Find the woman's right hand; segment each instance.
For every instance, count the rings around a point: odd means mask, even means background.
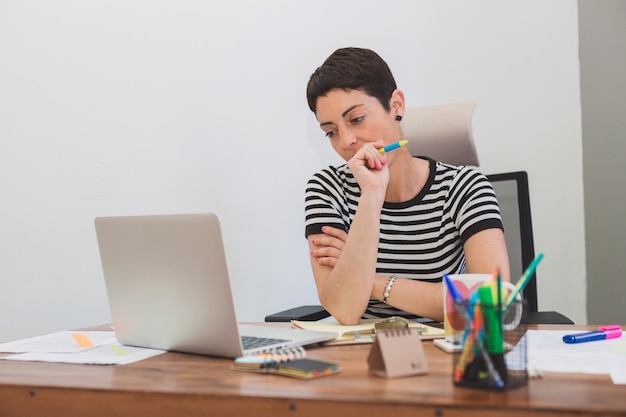
[[[383,197],[389,181],[389,173],[386,156],[378,151],[380,147],[384,146],[383,142],[375,142],[363,145],[347,163],[349,168],[363,192],[374,191],[382,192]]]

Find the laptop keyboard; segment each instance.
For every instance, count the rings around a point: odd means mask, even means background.
[[[250,336],[241,336],[243,347],[243,349],[253,349],[285,342],[288,342],[288,339],[270,338]]]

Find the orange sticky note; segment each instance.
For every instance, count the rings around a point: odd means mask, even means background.
[[[95,346],[92,341],[88,338],[88,336],[84,334],[72,334],[72,335],[80,347],[87,348],[93,347]]]

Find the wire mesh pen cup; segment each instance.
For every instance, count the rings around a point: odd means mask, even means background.
[[[521,318],[524,305],[523,300],[516,299],[506,311],[495,305],[464,303],[463,306],[472,322],[468,322],[461,317],[457,319],[465,321],[464,333],[460,351],[454,354],[453,367],[453,380],[455,385],[460,386],[493,390],[504,390],[524,385],[528,382],[527,359],[526,325],[521,322]],[[453,315],[463,316],[456,306]]]

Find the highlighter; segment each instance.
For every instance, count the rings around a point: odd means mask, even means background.
[[[539,263],[543,258],[543,253],[540,253],[531,263],[528,267],[524,272],[518,282],[515,290],[510,293],[505,303],[505,313],[513,303],[517,295],[524,289],[526,285],[530,280],[534,273]]]
[[[568,335],[563,336],[563,342],[570,344],[609,339],[618,338],[622,336],[622,331],[620,326],[616,325],[609,326],[605,326],[601,327],[596,331],[587,332]]]
[[[495,368],[494,363],[487,350],[480,336],[476,334],[476,330],[474,326],[474,322],[470,316],[464,303],[463,297],[454,283],[446,273],[443,277],[443,279],[454,302],[470,332],[474,334],[474,341],[478,347],[478,351],[483,359],[487,367],[488,374],[493,381],[497,388],[504,388],[504,382],[498,370]],[[487,288],[490,295],[491,295],[491,289]]]
[[[492,289],[488,286],[481,286],[478,290],[481,306],[483,306],[483,313],[485,328],[485,344],[489,353],[494,354],[502,354],[504,351],[502,328],[500,320],[500,313],[498,310],[498,305],[494,303]]]

